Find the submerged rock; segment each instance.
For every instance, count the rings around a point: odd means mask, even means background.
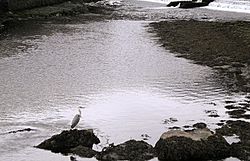
[[[189,132],[185,132],[180,130],[173,130],[163,133],[160,139],[156,144],[155,147],[159,160],[181,161],[190,160],[200,160],[217,159],[224,158],[229,156],[230,149],[230,145],[226,141],[221,135],[213,134],[207,127],[202,129],[197,129]]]
[[[80,148],[82,148],[78,146],[81,146],[86,147],[91,149],[93,145],[93,144],[97,144],[101,142],[100,141],[94,134],[92,130],[80,130],[74,129],[76,130],[62,131],[62,133],[55,135],[39,144],[39,145],[35,147],[48,150],[52,150],[50,151],[55,152],[68,153],[76,150],[78,149],[72,149],[77,147]]]
[[[152,146],[147,143],[143,141],[140,141],[130,140],[126,142],[118,145],[116,146],[113,145],[103,149],[97,156],[97,159],[99,160],[114,161],[119,160],[123,160],[142,161],[151,159],[155,157],[155,152]]]
[[[23,129],[17,130],[7,132],[8,134],[15,133],[24,132],[37,131],[35,129],[27,128]]]

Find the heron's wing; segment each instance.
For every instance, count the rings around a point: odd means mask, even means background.
[[[71,128],[74,128],[78,123],[80,119],[80,115],[79,114],[75,115],[75,116],[72,121]]]

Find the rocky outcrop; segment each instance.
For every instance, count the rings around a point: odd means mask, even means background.
[[[93,144],[97,144],[101,142],[100,141],[94,134],[92,130],[78,130],[74,129],[76,130],[62,131],[62,133],[55,135],[48,139],[44,141],[37,146],[35,147],[43,149],[50,150],[53,152],[68,153],[74,153],[78,154],[78,152],[80,156],[91,156],[95,155],[95,151],[94,153],[92,149]],[[84,155],[84,151],[86,152]]]
[[[208,128],[204,128],[202,129],[198,129],[187,132],[179,130],[173,130],[163,133],[159,141],[156,143],[155,148],[159,160],[181,161],[190,160],[202,160],[219,159],[228,157],[230,153],[230,146],[222,136],[217,134],[213,134]]]
[[[23,17],[30,17],[37,18],[50,17],[57,16],[55,17],[62,16],[71,16],[76,15],[82,13],[88,13],[88,9],[86,5],[78,3],[65,2],[60,4],[49,6],[38,8],[31,9],[18,12],[18,14],[22,16]]]
[[[226,122],[226,124],[219,129],[216,129],[216,132],[224,136],[231,136],[236,135],[239,137],[240,141],[241,142],[235,143],[234,142],[231,146],[231,155],[238,158],[242,160],[249,160],[250,158],[250,123],[248,122],[243,121],[239,120],[235,121],[230,121],[230,120]]]
[[[94,150],[93,150],[90,148],[80,145],[78,146],[70,149],[70,153],[75,154],[81,157],[90,158],[94,157],[99,152],[97,152]]]
[[[155,157],[155,152],[152,146],[147,143],[143,141],[140,141],[130,140],[126,142],[118,145],[117,146],[111,145],[109,147],[105,148],[97,155],[97,159],[99,160],[112,161],[121,160],[140,161],[149,160]]]
[[[166,6],[169,7],[173,7],[171,6],[175,7],[179,5],[179,8],[190,8],[201,7],[206,6],[211,2],[214,0],[204,0],[200,2],[194,1],[175,1],[171,2]]]
[[[31,8],[44,6],[56,4],[61,3],[66,1],[68,0],[8,0],[8,9],[13,11],[16,10],[30,9]]]

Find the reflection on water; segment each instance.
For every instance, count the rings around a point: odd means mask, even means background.
[[[1,93],[0,102],[0,133],[31,127],[34,131],[1,136],[0,145],[0,160],[38,160],[37,156],[42,156],[48,158],[47,160],[69,160],[68,157],[32,148],[32,147],[53,134],[69,128],[70,121],[77,112],[77,106],[87,106],[83,111],[83,117],[77,128],[93,128],[102,141],[101,145],[94,148],[99,149],[107,143],[119,143],[132,138],[141,139],[141,133],[150,135],[149,143],[155,144],[161,133],[169,127],[191,125],[200,121],[207,122],[211,128],[215,128],[220,119],[226,119],[222,101],[227,97],[227,93],[216,83],[216,76],[210,68],[193,64],[185,59],[177,58],[162,48],[146,30],[148,22],[130,21],[101,21],[82,24],[42,24],[36,33],[15,34],[12,38],[1,40],[1,52],[12,57],[4,57],[0,59],[0,89]],[[204,110],[216,110],[221,118],[209,118]],[[11,45],[18,42],[28,47],[21,50],[13,50]],[[171,117],[175,118],[179,121],[169,124],[163,124],[163,120]]]

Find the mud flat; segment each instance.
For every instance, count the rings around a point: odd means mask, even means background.
[[[209,66],[217,70],[222,73],[223,78],[221,83],[227,86],[229,90],[235,91],[239,91],[250,92],[250,53],[249,55],[250,47],[250,22],[237,21],[235,22],[212,22],[189,20],[187,21],[166,21],[151,23],[152,30],[159,37],[159,41],[164,47],[172,52],[176,53],[177,56],[182,57],[193,60],[196,63]]]

